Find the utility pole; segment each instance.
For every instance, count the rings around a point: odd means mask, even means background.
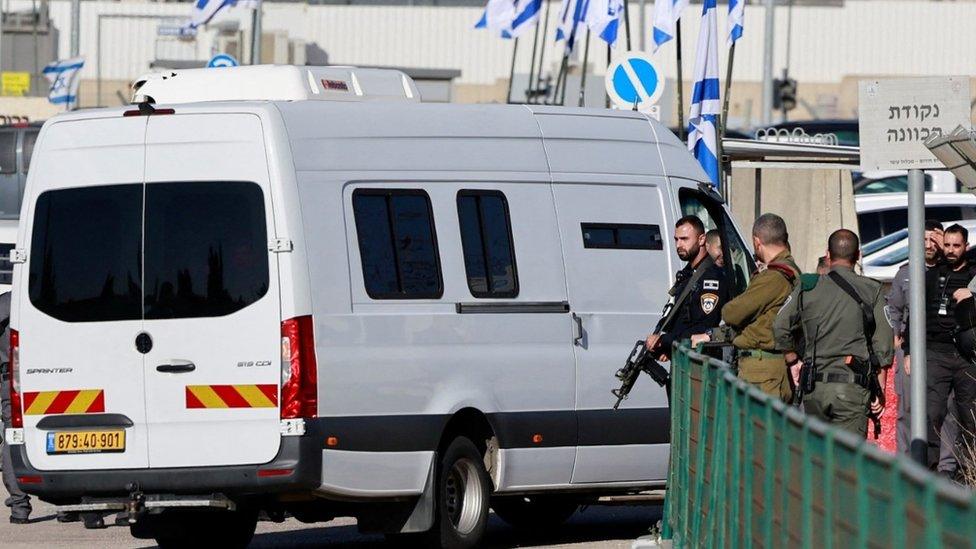
[[[910,456],[924,467],[927,463],[926,366],[926,325],[924,233],[925,203],[924,177],[921,170],[913,169],[908,172],[909,182],[908,202],[909,240],[909,340],[911,347],[911,388],[910,392],[911,416],[911,431]]]
[[[262,6],[263,2],[258,2],[252,13],[252,27],[251,62],[252,65],[256,65],[261,64],[261,53],[262,17]]]
[[[71,16],[70,39],[70,57],[74,58],[79,56],[80,52],[80,0],[71,0]]]
[[[762,125],[767,127],[772,124],[773,99],[773,72],[775,9],[775,0],[765,0],[764,50],[763,65],[762,114]]]

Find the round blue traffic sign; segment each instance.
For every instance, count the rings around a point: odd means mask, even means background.
[[[235,67],[240,65],[238,62],[232,55],[220,53],[211,58],[207,65],[207,68]]]
[[[608,95],[618,108],[631,108],[636,104],[639,110],[648,109],[655,104],[663,93],[664,89],[664,78],[658,67],[650,57],[642,52],[627,52],[611,64],[606,75],[605,84]]]

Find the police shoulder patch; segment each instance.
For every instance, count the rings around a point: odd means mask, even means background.
[[[704,279],[702,289],[706,291],[710,290],[715,291],[719,290],[719,280],[715,279]]]
[[[703,293],[700,298],[700,305],[702,310],[705,314],[709,314],[714,311],[719,301],[719,295],[712,293]]]

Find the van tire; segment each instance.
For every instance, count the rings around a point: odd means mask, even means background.
[[[551,528],[561,525],[573,515],[579,508],[579,503],[574,499],[564,497],[548,495],[532,495],[526,496],[499,497],[492,500],[492,507],[496,515],[513,528],[537,530]]]
[[[465,437],[456,437],[439,456],[437,471],[435,520],[431,530],[427,532],[427,546],[445,549],[467,549],[480,545],[487,527],[491,489],[491,482],[486,471],[482,454],[471,440]]]
[[[161,520],[153,537],[160,549],[179,548],[207,548],[218,547],[232,549],[244,549],[249,545],[256,529],[257,521],[257,512],[253,510],[242,509],[234,511],[167,511],[160,516]],[[164,518],[167,513],[173,513]]]

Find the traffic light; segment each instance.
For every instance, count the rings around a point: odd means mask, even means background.
[[[797,89],[797,81],[785,75],[783,79],[773,79],[773,108],[778,110],[789,111],[795,109],[796,105]]]

